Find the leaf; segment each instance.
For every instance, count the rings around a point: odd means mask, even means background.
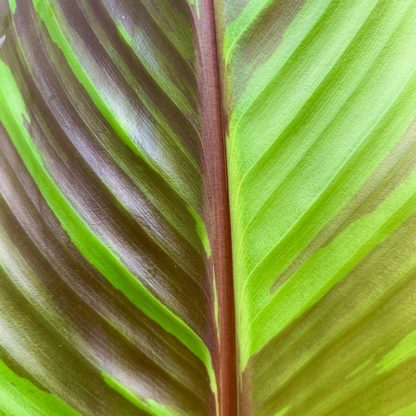
[[[233,249],[242,408],[244,414],[265,415],[388,415],[413,404],[416,391],[415,378],[414,309],[415,190],[416,42],[416,3],[412,1],[253,1],[244,3],[225,1],[224,54],[228,76],[230,110],[229,121],[228,153],[233,231]]]
[[[0,9],[0,93],[0,415],[153,415],[357,416],[412,415],[415,410],[416,323],[415,319],[416,101],[416,2],[412,0],[215,0],[76,0],[3,0]]]
[[[216,349],[213,282],[204,229],[203,184],[205,174],[202,166],[200,106],[197,99],[196,58],[192,11],[186,3],[152,2],[60,2],[29,0],[12,5],[0,62],[0,109],[2,158],[1,205],[1,358],[9,370],[35,388],[28,400],[28,414],[50,414],[40,398],[51,393],[79,414],[167,414],[206,414],[215,410],[216,385],[211,352]],[[9,412],[6,403],[0,405],[2,411]]]

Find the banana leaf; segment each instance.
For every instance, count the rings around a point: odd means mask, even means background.
[[[11,416],[415,416],[416,411],[416,0],[0,0],[0,415]]]

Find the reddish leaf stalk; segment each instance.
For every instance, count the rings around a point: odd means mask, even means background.
[[[217,291],[219,312],[219,343],[214,364],[217,372],[219,407],[220,416],[235,416],[237,412],[236,350],[235,329],[235,318],[232,261],[230,215],[226,167],[225,134],[219,67],[214,8],[212,0],[202,0],[200,15],[198,21],[199,65],[200,71],[199,78],[202,113],[202,123],[203,159],[206,170],[206,208],[208,223],[208,230],[212,247],[212,263],[215,275]]]

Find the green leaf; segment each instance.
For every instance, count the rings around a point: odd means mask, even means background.
[[[229,105],[228,154],[238,341],[242,408],[253,415],[389,415],[415,401],[416,385],[412,374],[416,361],[412,334],[416,328],[414,294],[416,186],[415,160],[416,70],[416,3],[412,1],[253,1],[238,10],[240,2],[225,1],[224,52]]]
[[[0,415],[15,416],[37,415],[266,416],[394,416],[415,414],[416,393],[416,340],[415,287],[416,254],[416,0],[408,0],[25,0],[0,2]]]

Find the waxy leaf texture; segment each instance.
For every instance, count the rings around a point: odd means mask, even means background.
[[[416,416],[416,0],[0,0],[0,416]]]

